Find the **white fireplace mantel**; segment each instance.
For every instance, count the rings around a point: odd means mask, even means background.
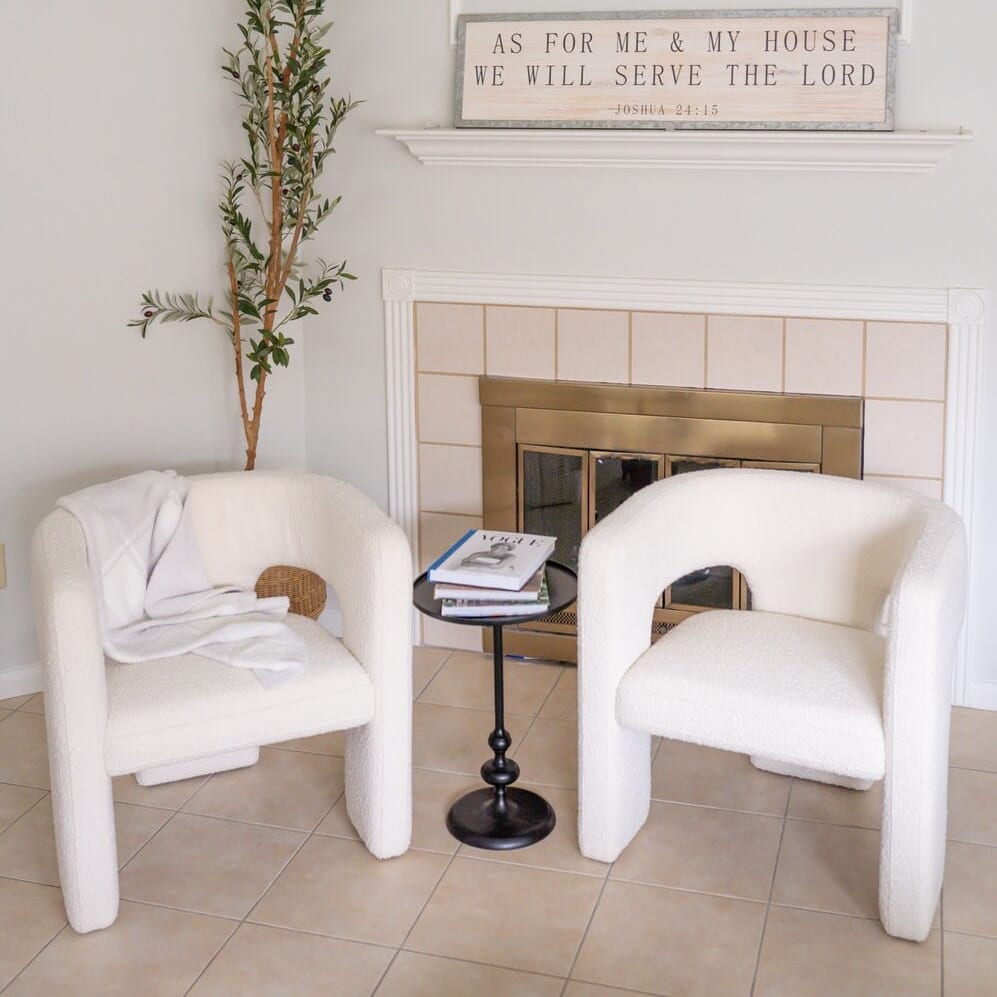
[[[992,309],[990,291],[962,288],[904,288],[822,285],[733,283],[555,275],[481,273],[387,268],[383,272],[387,393],[389,514],[405,529],[418,561],[419,549],[418,450],[416,428],[415,303],[432,302],[710,313],[716,315],[764,315],[947,324],[949,330],[945,422],[943,499],[964,518],[972,552],[974,486],[977,462],[979,409],[982,400],[980,359],[984,332]],[[958,653],[953,702],[964,705],[971,700],[965,636]],[[997,706],[996,701],[972,705]]]
[[[380,129],[377,134],[396,139],[426,166],[548,167],[784,171],[872,173],[930,173],[955,146],[972,141],[972,134],[960,130],[871,132],[845,131],[713,130],[678,131],[595,129],[459,129],[438,127],[417,129]]]

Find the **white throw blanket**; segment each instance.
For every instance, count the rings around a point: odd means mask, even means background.
[[[130,663],[193,652],[234,666],[252,668],[266,686],[304,672],[308,652],[303,640],[283,621],[288,609],[288,597],[263,598],[234,586],[211,587],[195,535],[186,498],[190,484],[173,472],[147,471],[78,491],[59,500],[58,505],[75,515],[83,527],[98,597],[105,653],[118,662]]]

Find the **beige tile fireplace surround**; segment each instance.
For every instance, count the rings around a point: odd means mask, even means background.
[[[408,530],[422,568],[466,530],[482,525],[482,449],[478,379],[481,375],[559,381],[796,394],[860,396],[865,400],[864,475],[950,502],[970,524],[979,341],[988,301],[982,292],[701,284],[601,280],[597,292],[578,279],[386,271],[384,280],[388,354],[391,511]],[[425,620],[421,637],[426,644],[478,650],[481,646],[479,630]],[[966,699],[965,661],[961,659],[955,698]]]

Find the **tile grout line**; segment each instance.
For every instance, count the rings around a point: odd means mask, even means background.
[[[615,863],[608,863],[601,887],[577,947],[572,961],[565,978],[565,982],[561,992],[562,997],[572,979],[572,976],[582,949],[586,941],[596,914],[610,879],[610,875]]]
[[[43,954],[52,943],[66,931],[73,931],[67,920],[66,923],[53,936],[18,972],[4,988],[2,992],[6,992],[9,987]],[[118,868],[118,875],[120,883],[120,875],[123,870],[144,848],[152,839],[156,837],[163,828],[172,821],[173,817],[180,811],[174,810],[171,815],[153,834],[125,863]],[[22,817],[40,803],[44,801],[45,797],[41,797],[43,798],[35,803]],[[113,790],[112,792],[112,808],[114,802],[121,802],[113,800]],[[55,889],[59,889],[61,897],[61,884]],[[51,790],[46,794],[51,798]],[[47,885],[45,884],[34,884],[37,885]],[[167,808],[158,808],[166,810]],[[119,896],[119,905],[120,903],[120,894]],[[13,827],[12,823],[9,827]],[[18,823],[15,820],[14,824]]]
[[[0,991],[0,994],[6,993],[32,964],[39,959],[44,952],[66,931],[72,930],[67,920],[41,948],[11,979]]]
[[[754,997],[762,955],[769,914],[771,910],[774,889],[785,831],[788,821],[788,816],[793,788],[796,782],[794,778],[790,784],[785,806],[780,834],[770,885],[769,896],[766,904],[762,927],[758,943],[758,948],[750,992],[750,997]]]
[[[280,867],[265,887],[259,896],[251,905],[230,934],[199,973],[184,993],[186,997],[197,984],[231,940],[270,891],[281,876],[306,845],[315,836],[315,830],[328,816],[339,802],[345,795],[345,787],[323,816],[319,818],[312,831],[308,832],[288,858]]]
[[[120,889],[121,875],[125,870],[145,849],[147,845],[151,844],[163,829],[168,825],[172,823],[174,818],[181,812],[181,807],[185,807],[214,777],[215,773],[211,774],[180,805],[173,813],[153,834],[118,870],[119,898],[120,904]],[[197,981],[201,978],[239,929],[241,921],[234,926],[202,969],[194,978],[184,992],[185,996],[197,985]],[[168,906],[164,904],[152,904],[149,906],[164,907],[168,910],[177,910],[178,908]],[[126,903],[135,903],[135,900],[126,900]]]
[[[459,851],[458,845],[440,875],[431,892],[415,917],[400,944],[396,947],[395,952],[371,993],[371,997],[375,997],[398,957],[403,950],[411,934],[428,907],[457,856]]]
[[[561,673],[554,682],[535,713],[534,719],[540,718],[540,715],[567,672],[567,666],[561,665]]]
[[[371,994],[371,997],[375,997],[398,957],[402,951],[407,951],[404,947],[419,921],[425,912],[454,862],[461,854],[461,846],[460,843],[452,854],[433,889],[426,901],[415,918],[402,941]],[[532,728],[538,718],[540,712],[547,701],[560,681],[560,675],[550,689],[539,707],[532,717],[530,723],[521,738],[519,742],[521,746],[527,735]],[[449,958],[456,962],[467,961],[446,956],[438,956],[432,953],[435,957],[444,958]],[[501,969],[507,969],[510,967],[493,967]],[[441,665],[436,674],[442,670],[443,665]],[[493,965],[488,963],[479,963],[482,965]],[[565,988],[567,985],[567,980],[565,980]],[[487,857],[483,860],[487,861]]]

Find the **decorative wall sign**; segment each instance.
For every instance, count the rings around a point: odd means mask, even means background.
[[[815,10],[776,10],[508,15],[469,14],[459,17],[455,124],[459,127],[772,129],[893,130],[897,11],[893,7]]]

